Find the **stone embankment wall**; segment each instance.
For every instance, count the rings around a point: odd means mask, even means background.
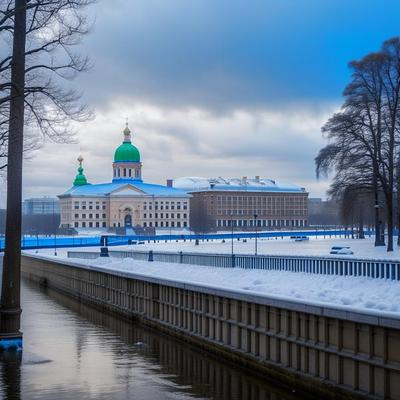
[[[317,399],[365,397],[380,399],[400,399],[400,319],[371,315],[268,298],[264,296],[248,295],[238,292],[145,277],[126,272],[111,271],[98,267],[89,267],[66,261],[57,262],[34,256],[23,256],[22,271],[25,277],[117,314],[130,318],[136,317],[148,324],[171,333],[233,360],[258,372],[287,383],[296,388],[314,394]]]

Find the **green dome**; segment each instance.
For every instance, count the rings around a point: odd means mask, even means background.
[[[78,174],[77,174],[73,183],[74,186],[82,186],[88,184],[86,177],[83,172],[84,172],[83,165],[82,167],[83,158],[84,157],[80,156],[78,158],[79,165],[78,170]]]
[[[138,149],[133,145],[129,142],[123,142],[116,150],[114,156],[114,162],[140,162],[140,154]]]

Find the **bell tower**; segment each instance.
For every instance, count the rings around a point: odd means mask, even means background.
[[[123,142],[116,150],[114,155],[113,170],[113,182],[116,183],[126,181],[142,181],[142,177],[141,170],[142,164],[140,160],[140,153],[138,149],[132,144],[131,139],[131,132],[128,126],[127,122],[125,128],[123,131],[124,138]]]

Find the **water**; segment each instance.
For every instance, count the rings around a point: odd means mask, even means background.
[[[265,380],[254,377],[246,372],[166,335],[159,334],[135,322],[129,323],[121,319],[104,314],[50,290],[44,291],[30,283],[24,282],[22,290],[23,300],[23,314],[24,350],[21,358],[0,355],[0,399],[59,400],[69,399],[124,400],[198,399],[251,400],[292,400],[303,398],[288,390],[277,389]]]

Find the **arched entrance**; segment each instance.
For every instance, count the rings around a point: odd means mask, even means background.
[[[124,218],[124,226],[127,228],[131,228],[132,226],[132,216],[129,214],[127,214]]]

